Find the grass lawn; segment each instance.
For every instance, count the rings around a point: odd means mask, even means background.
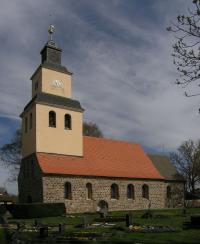
[[[129,231],[129,229],[125,227],[125,222],[117,222],[115,227],[109,228],[103,227],[94,228],[92,229],[88,228],[87,229],[75,227],[83,222],[83,214],[74,214],[73,216],[59,217],[54,217],[44,218],[40,219],[43,224],[67,224],[64,236],[73,235],[84,235],[88,233],[97,233],[104,234],[108,233],[108,241],[112,242],[113,241],[136,243],[178,243],[182,244],[187,243],[200,243],[200,229],[183,229],[183,222],[190,220],[190,216],[196,214],[200,214],[200,208],[194,209],[187,209],[186,215],[182,215],[182,210],[178,209],[164,210],[152,210],[154,217],[151,219],[147,219],[141,218],[144,212],[145,211],[132,211],[133,215],[133,222],[138,224],[147,225],[170,226],[176,228],[178,232],[158,233],[141,233],[133,232]],[[34,219],[22,220],[10,219],[10,222],[24,222],[30,225],[34,223]],[[113,212],[108,215],[115,216],[124,216],[128,212],[122,211],[124,212]],[[38,233],[30,233],[28,238],[34,237]],[[91,214],[90,218],[100,217],[96,214]],[[0,244],[1,242],[1,238],[4,238],[2,232],[0,232]]]
[[[5,233],[4,229],[0,229],[0,243],[2,244],[6,243],[5,234]]]

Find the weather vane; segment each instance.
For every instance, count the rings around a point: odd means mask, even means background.
[[[54,25],[50,25],[48,29],[48,31],[50,35],[50,41],[54,40],[53,39],[53,34],[55,31],[55,26]]]

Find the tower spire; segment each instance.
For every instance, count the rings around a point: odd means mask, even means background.
[[[54,37],[55,29],[56,29],[54,25],[50,24],[48,28],[49,37],[47,42],[43,48],[40,53],[41,55],[41,65],[49,68],[52,69],[65,73],[72,75],[72,73],[68,71],[66,67],[62,66],[61,61],[61,57],[62,49],[60,48],[59,47],[55,41]]]

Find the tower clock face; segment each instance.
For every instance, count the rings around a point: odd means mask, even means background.
[[[53,87],[58,88],[63,88],[63,82],[59,80],[53,80],[51,84]]]

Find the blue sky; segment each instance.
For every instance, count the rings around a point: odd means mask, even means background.
[[[0,146],[9,141],[13,133],[20,125],[19,115],[25,105],[31,99],[31,86],[30,77],[40,63],[40,51],[48,39],[47,26],[52,23],[56,26],[55,40],[63,50],[62,57],[62,62],[73,74],[73,97],[81,102],[82,106],[86,109],[84,119],[98,124],[104,133],[105,137],[140,142],[146,150],[160,153],[174,150],[185,140],[190,138],[195,140],[199,138],[199,123],[200,117],[198,113],[199,103],[199,97],[187,98],[183,96],[184,90],[173,84],[178,75],[173,64],[171,54],[172,50],[171,46],[174,40],[173,34],[166,31],[166,27],[170,25],[170,21],[175,19],[179,13],[184,13],[191,4],[188,0],[82,0],[33,0],[17,0],[13,1],[1,0],[0,17],[0,41],[1,45],[0,54]],[[0,184],[4,184],[8,172],[1,167],[0,172],[1,179]],[[16,191],[16,185],[5,185],[12,191]]]

